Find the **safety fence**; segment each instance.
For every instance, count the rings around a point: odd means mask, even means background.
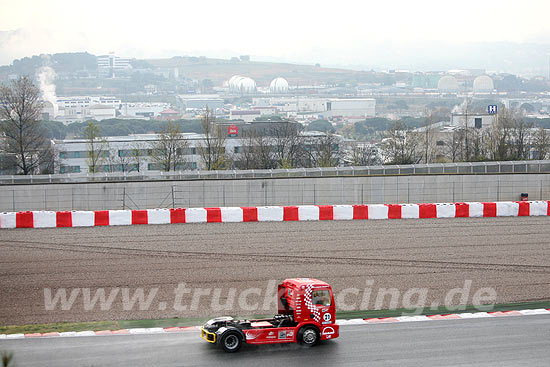
[[[74,183],[146,181],[217,180],[252,179],[304,177],[336,177],[349,176],[353,177],[370,176],[415,175],[468,175],[534,173],[550,173],[550,160],[532,160],[528,161],[463,162],[455,163],[441,163],[406,165],[355,166],[281,169],[251,170],[233,170],[205,171],[197,170],[168,172],[156,171],[97,173],[81,173],[42,175],[0,175],[0,185]]]

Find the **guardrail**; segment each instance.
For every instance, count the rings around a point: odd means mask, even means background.
[[[176,180],[180,181],[193,180],[217,180],[263,178],[318,177],[359,176],[427,175],[456,175],[502,174],[525,173],[550,173],[550,160],[534,160],[530,161],[471,162],[432,164],[400,165],[335,167],[317,168],[278,169],[260,170],[186,171],[167,172],[155,171],[119,173],[101,173],[89,174],[85,173],[73,174],[37,175],[6,175],[0,176],[0,185],[27,184],[58,183],[142,181],[157,181]]]

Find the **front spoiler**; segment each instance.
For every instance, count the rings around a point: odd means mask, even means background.
[[[211,332],[206,331],[203,327],[200,328],[201,332],[201,338],[202,338],[208,342],[211,343],[216,343],[216,334]]]

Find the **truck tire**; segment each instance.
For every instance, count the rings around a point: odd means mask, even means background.
[[[225,352],[231,353],[236,352],[241,348],[243,341],[242,337],[239,332],[232,330],[225,332],[222,336],[220,341],[221,345]]]
[[[315,346],[320,340],[320,333],[317,327],[311,325],[305,326],[299,329],[297,336],[297,342],[305,346],[310,347]]]

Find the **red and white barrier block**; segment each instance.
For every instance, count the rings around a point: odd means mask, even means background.
[[[358,220],[433,218],[455,218],[525,216],[550,216],[550,201],[520,201],[522,202],[446,203],[403,204],[343,205],[270,206],[262,207],[179,208],[175,209],[119,210],[85,211],[33,211],[0,213],[0,228],[29,228],[76,227],[129,225],[150,224],[241,222],[288,221]]]

